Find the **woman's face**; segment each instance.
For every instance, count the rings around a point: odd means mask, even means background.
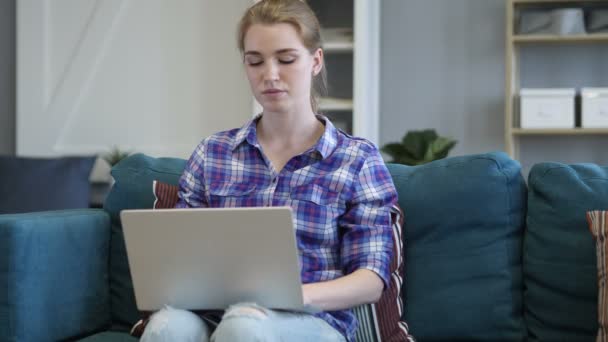
[[[292,25],[284,23],[270,25],[254,24],[248,30],[244,39],[244,61],[246,73],[253,93],[256,99],[262,106],[265,112],[281,112],[310,109],[310,97],[312,77],[320,72],[322,68],[322,50],[320,49],[311,54],[303,44],[297,31]]]

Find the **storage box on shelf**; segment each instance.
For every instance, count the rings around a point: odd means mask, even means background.
[[[575,89],[522,89],[520,92],[520,98],[521,128],[575,128]]]
[[[583,88],[581,91],[581,108],[582,118],[581,122],[583,128],[608,128],[608,88]]]

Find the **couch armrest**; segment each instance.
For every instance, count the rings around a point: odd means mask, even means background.
[[[101,209],[82,209],[8,215],[0,215],[0,336],[10,341],[40,341],[63,340],[106,328],[110,325],[110,310],[108,272],[109,258],[110,224],[109,216]]]

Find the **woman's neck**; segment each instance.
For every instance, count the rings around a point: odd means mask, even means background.
[[[293,149],[291,148],[300,149],[304,145],[308,147],[319,139],[323,132],[323,124],[317,119],[315,114],[310,110],[308,114],[295,112],[285,112],[281,113],[265,112],[262,116],[257,125],[257,132],[258,138],[263,145],[283,146],[284,148]]]

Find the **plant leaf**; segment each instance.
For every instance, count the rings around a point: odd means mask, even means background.
[[[399,162],[399,159],[404,155],[409,154],[404,147],[404,146],[398,143],[391,143],[384,145],[381,149],[381,151],[391,156],[393,160],[390,162]]]
[[[436,139],[437,135],[434,130],[423,130],[419,131],[411,131],[406,134],[402,140],[402,143],[405,147],[411,154],[415,158],[420,160],[424,158],[427,148],[427,147],[432,141]]]
[[[446,157],[451,149],[457,144],[455,140],[443,137],[440,137],[431,144],[430,148],[432,152],[434,158],[433,160],[441,159]]]
[[[408,132],[402,139],[401,143],[390,143],[383,146],[381,150],[391,156],[393,160],[391,162],[407,165],[421,165],[438,159],[445,158],[451,149],[456,145],[456,141],[450,138],[442,137],[438,136],[434,129],[428,129],[426,130],[412,131]]]

